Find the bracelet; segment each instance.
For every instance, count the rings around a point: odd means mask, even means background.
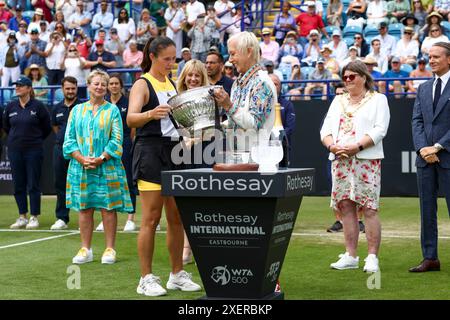
[[[332,146],[336,145],[333,143],[329,145],[328,144],[327,149],[330,153],[332,151],[330,150]]]

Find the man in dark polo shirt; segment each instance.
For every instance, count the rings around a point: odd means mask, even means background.
[[[96,51],[89,54],[86,63],[85,68],[91,68],[91,71],[98,69],[105,71],[111,68],[116,68],[116,63],[114,55],[104,49],[104,41],[100,39],[95,41]]]
[[[231,88],[233,84],[233,80],[227,77],[222,73],[224,65],[224,58],[220,53],[216,52],[209,52],[205,64],[209,80],[211,85],[219,85],[223,86],[225,91],[231,96]]]
[[[77,80],[73,77],[69,76],[62,79],[62,89],[64,97],[64,100],[62,101],[53,108],[51,116],[51,124],[56,137],[55,141],[53,157],[54,174],[55,182],[55,187],[57,198],[55,213],[57,219],[55,223],[51,226],[51,230],[59,230],[66,229],[69,221],[69,210],[66,206],[66,181],[69,161],[64,158],[62,150],[67,123],[69,115],[74,106],[82,102],[77,98]]]

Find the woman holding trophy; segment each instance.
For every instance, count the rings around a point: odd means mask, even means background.
[[[149,296],[160,296],[168,293],[161,285],[161,280],[153,273],[152,266],[155,232],[161,217],[163,205],[165,209],[167,221],[167,242],[172,270],[166,285],[167,289],[187,291],[198,291],[202,288],[192,281],[192,276],[183,270],[182,256],[183,248],[183,225],[174,198],[161,196],[161,171],[179,169],[174,163],[171,158],[172,149],[178,144],[180,139],[177,129],[177,125],[170,114],[171,108],[166,102],[177,93],[173,82],[168,77],[176,60],[176,47],[174,42],[166,37],[159,37],[148,41],[144,49],[144,57],[141,65],[143,74],[134,84],[130,92],[129,107],[127,118],[127,124],[132,128],[136,128],[136,137],[133,156],[133,179],[138,188],[142,205],[142,220],[138,240],[138,251],[141,269],[141,277],[137,289],[137,293]]]
[[[243,32],[233,36],[228,41],[228,48],[230,55],[229,61],[235,66],[239,74],[238,78],[234,83],[231,92],[231,97],[226,93],[224,89],[215,89],[214,96],[219,106],[224,109],[228,118],[227,122],[224,124],[226,128],[234,130],[234,135],[236,138],[237,145],[233,146],[234,150],[248,152],[253,144],[258,140],[259,143],[270,139],[270,134],[274,124],[275,118],[274,106],[277,100],[277,96],[275,87],[267,72],[264,71],[259,64],[260,60],[260,52],[258,40],[254,34],[249,32]]]

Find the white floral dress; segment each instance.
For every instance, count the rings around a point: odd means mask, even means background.
[[[335,209],[339,209],[339,203],[343,200],[348,199],[356,203],[358,207],[366,207],[378,211],[381,182],[381,159],[370,160],[364,159],[359,159],[354,156],[349,158],[341,157],[337,157],[332,163],[332,180],[333,184],[331,196],[331,207]],[[351,110],[352,106],[348,106],[347,113],[341,112],[338,136],[336,142],[337,145],[344,144],[351,144],[356,143],[355,138],[355,131],[353,123],[354,117],[351,115],[358,110]]]

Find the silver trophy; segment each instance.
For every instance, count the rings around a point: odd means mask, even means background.
[[[188,130],[191,135],[194,135],[194,132],[214,128],[216,123],[216,109],[215,100],[213,96],[213,90],[217,88],[221,88],[221,86],[206,86],[188,90],[169,99],[168,103],[172,108],[172,116],[180,126]]]

